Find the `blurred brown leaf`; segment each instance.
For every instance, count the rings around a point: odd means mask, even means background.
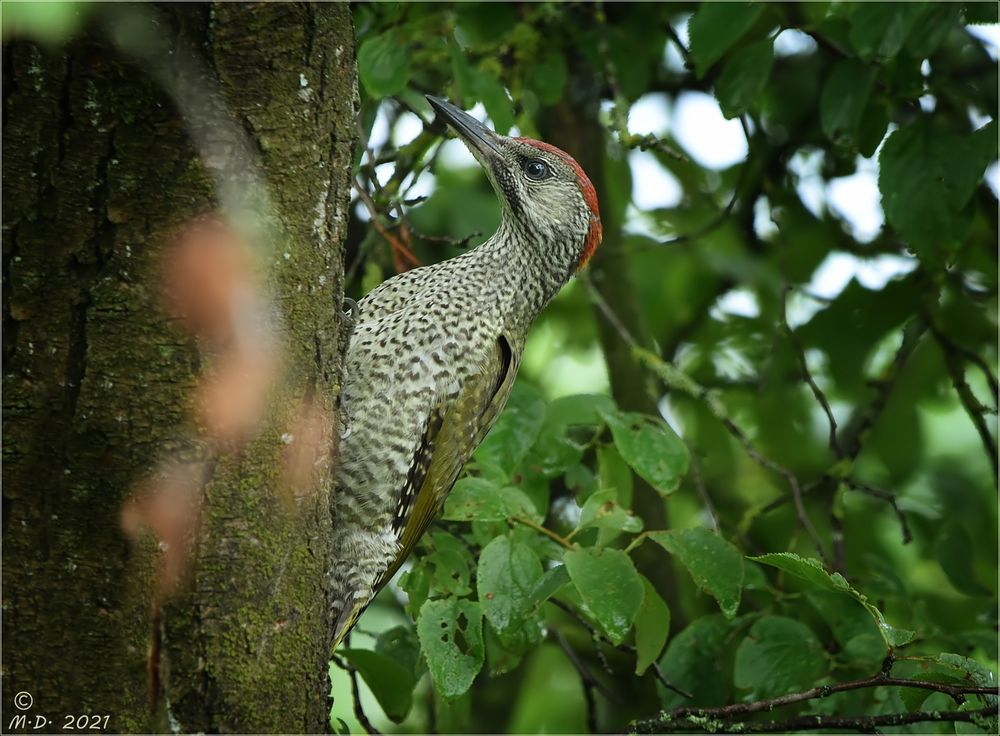
[[[199,520],[201,503],[201,491],[204,481],[205,463],[170,466],[140,484],[132,497],[123,506],[121,513],[121,525],[124,532],[135,542],[148,527],[158,543],[161,556],[156,582],[158,591],[165,596],[175,591],[186,573],[190,559],[190,554]]]
[[[241,310],[257,301],[258,285],[253,269],[251,253],[245,241],[230,227],[216,216],[207,216],[190,222],[183,227],[174,245],[169,248],[162,265],[164,294],[171,312],[199,337],[217,345],[227,345],[235,339]]]
[[[284,500],[300,499],[315,493],[319,482],[329,468],[332,460],[331,432],[334,420],[330,413],[319,406],[313,398],[307,397],[302,403],[298,414],[281,438],[284,445],[282,456],[282,469],[279,486],[283,492]]]
[[[256,432],[262,421],[271,387],[277,373],[277,359],[273,351],[261,344],[254,349],[248,348],[228,351],[217,357],[209,374],[204,377],[196,390],[196,410],[198,420],[208,438],[223,446],[237,445],[244,442]]]

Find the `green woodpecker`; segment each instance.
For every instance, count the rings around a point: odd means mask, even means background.
[[[337,647],[372,598],[391,579],[439,510],[471,455],[488,432],[507,401],[530,326],[545,305],[589,259],[601,241],[602,231],[595,188],[577,162],[558,148],[536,140],[501,136],[443,99],[427,97],[434,109],[456,132],[485,171],[500,200],[503,214],[497,232],[479,247],[457,258],[397,275],[378,286],[362,300],[345,357],[340,463],[331,502],[335,528],[331,603],[336,620],[333,648]]]

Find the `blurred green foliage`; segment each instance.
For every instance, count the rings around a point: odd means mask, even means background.
[[[570,149],[588,168],[601,196],[606,241],[588,276],[645,350],[639,353],[604,323],[591,291],[577,280],[552,303],[534,327],[515,394],[396,587],[391,585],[359,626],[372,637],[371,651],[348,653],[390,724],[366,692],[363,701],[378,726],[399,731],[615,731],[666,708],[719,705],[771,697],[876,674],[892,652],[895,676],[994,685],[997,665],[997,198],[983,174],[997,158],[997,51],[975,34],[975,24],[997,24],[996,3],[404,4],[357,5],[363,131],[373,144],[358,165],[377,211],[353,211],[348,284],[359,295],[393,273],[390,245],[365,221],[374,215],[427,263],[451,257],[493,233],[500,211],[484,175],[439,146],[446,129],[435,123],[422,94],[444,95],[469,109],[478,103],[501,134],[515,128]],[[746,136],[746,160],[719,169],[685,148],[675,118],[682,101],[712,94],[723,117],[740,120]],[[886,686],[848,691],[781,709],[786,717],[809,713],[858,716],[958,707],[941,693]],[[884,225],[874,234],[862,232],[832,199],[833,186],[875,169]],[[650,180],[634,176],[629,161],[641,147],[682,190],[675,204],[643,209],[634,204]],[[653,106],[669,121],[656,136],[629,128],[632,109]],[[988,724],[925,723],[885,730],[951,733],[996,728]],[[334,722],[354,723],[345,680],[335,680]],[[404,591],[415,626],[399,613]],[[827,284],[836,268],[850,275]]]

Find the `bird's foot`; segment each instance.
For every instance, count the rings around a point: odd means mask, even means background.
[[[344,297],[343,300],[344,311],[342,313],[343,318],[348,324],[351,329],[356,325],[360,314],[360,309],[358,303],[353,299],[348,297]]]

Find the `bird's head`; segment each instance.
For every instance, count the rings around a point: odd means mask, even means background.
[[[571,253],[572,269],[578,271],[585,265],[601,242],[602,230],[595,188],[579,164],[568,154],[553,145],[527,138],[515,138],[499,135],[462,110],[442,99],[428,96],[428,100],[437,113],[454,129],[486,172],[497,193],[506,212],[525,233],[535,238],[539,244],[568,245],[575,250]]]

